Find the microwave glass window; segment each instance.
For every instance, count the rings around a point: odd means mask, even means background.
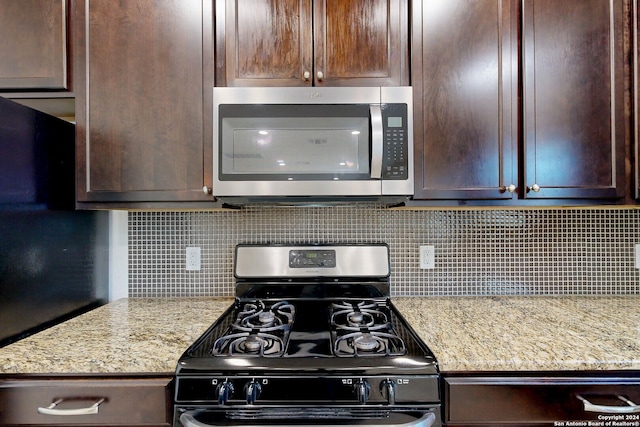
[[[234,117],[222,119],[223,160],[222,165],[224,174],[294,175],[306,174],[313,175],[331,175],[358,174],[369,173],[369,119],[364,117],[307,117],[303,118],[273,117]]]

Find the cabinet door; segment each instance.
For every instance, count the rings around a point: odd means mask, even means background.
[[[408,46],[408,12],[406,0],[314,0],[314,47],[314,84],[330,86],[394,86],[409,85]]]
[[[312,54],[312,0],[216,0],[216,25],[217,67],[216,86],[307,86],[311,84],[313,71]]]
[[[396,86],[409,84],[408,51],[408,17],[407,0],[216,0],[217,86],[306,86],[317,85],[340,86]]]
[[[517,164],[515,160],[518,126],[518,101],[517,2],[510,0],[425,0],[413,2],[413,41],[412,60],[414,96],[415,172],[415,199],[512,199],[517,183]]]
[[[638,0],[633,0],[632,6],[633,38],[633,94],[634,130],[633,159],[633,197],[640,201],[640,67],[640,6]]]
[[[593,405],[617,407],[622,411],[625,407],[629,410],[629,405],[616,396],[621,396],[636,404],[640,401],[640,379],[636,373],[625,377],[588,376],[567,378],[556,377],[445,377],[444,389],[445,403],[445,421],[448,426],[474,426],[499,425],[522,426],[588,425],[588,420],[594,420],[591,425],[605,425],[605,420],[616,420],[622,425],[637,425],[640,421],[640,414],[617,415],[618,418],[612,418],[615,411],[602,409],[587,410],[581,398],[585,398]]]
[[[624,196],[625,121],[624,112],[624,2],[605,0],[523,0],[523,114],[524,136],[524,175],[527,198],[615,198]]]
[[[207,200],[201,189],[211,171],[205,169],[204,155],[211,152],[211,125],[205,125],[204,114],[211,114],[213,79],[208,77],[207,65],[210,61],[203,52],[212,51],[212,29],[212,6],[210,0],[124,0],[116,2],[109,0],[79,1],[76,9],[78,48],[77,126],[78,200],[82,202],[154,202]]]
[[[67,0],[0,0],[0,59],[0,90],[9,89],[14,91],[25,89],[63,90],[69,87],[67,75]]]
[[[56,425],[71,426],[75,425],[90,426],[170,426],[172,417],[171,408],[171,377],[114,377],[106,378],[68,378],[62,377],[40,378],[32,377],[0,379],[0,425]],[[94,405],[98,408],[95,413],[71,415],[64,411],[88,408]],[[52,409],[52,413],[45,413],[39,408]]]

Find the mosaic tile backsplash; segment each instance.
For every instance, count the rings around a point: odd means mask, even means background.
[[[626,208],[482,210],[428,210],[388,209],[381,206],[357,205],[329,207],[252,207],[238,210],[168,212],[129,212],[128,223],[129,297],[234,296],[233,259],[234,246],[240,243],[271,243],[282,244],[387,242],[390,246],[392,296],[483,295],[640,294],[640,270],[635,268],[635,244],[640,243],[640,209]],[[420,270],[418,248],[421,244],[435,245],[435,269]],[[186,271],[186,247],[201,247],[201,270]]]

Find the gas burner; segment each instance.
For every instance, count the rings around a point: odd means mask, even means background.
[[[357,327],[360,326],[373,326],[375,322],[374,317],[369,313],[364,313],[359,311],[357,312],[347,313],[347,322],[349,326]]]
[[[277,357],[283,354],[285,347],[283,339],[275,335],[261,332],[256,333],[242,332],[243,333],[228,334],[216,340],[212,349],[213,356],[240,356]]]
[[[242,303],[237,312],[235,321],[224,334],[213,343],[211,353],[216,356],[237,356],[241,355],[274,357],[283,356],[295,315],[295,307],[286,301],[281,301],[268,306],[261,300]]]
[[[365,351],[373,351],[380,347],[380,338],[376,337],[369,333],[364,333],[359,336],[354,337],[354,342],[355,346],[358,350]]]
[[[358,331],[336,336],[334,343],[334,354],[339,357],[368,357],[391,356],[400,356],[406,354],[406,349],[403,341],[396,335],[390,332],[368,331]]]
[[[293,322],[295,311],[295,307],[286,301],[280,301],[267,308],[264,302],[260,301],[253,301],[251,302],[245,302],[242,308],[238,313],[236,320],[236,324],[242,328],[248,328],[262,330],[266,328],[281,327],[285,326],[290,327]]]
[[[337,327],[356,327],[354,328],[371,327],[388,323],[388,318],[386,314],[380,310],[377,303],[369,301],[363,301],[359,302],[342,302],[332,304],[331,324]]]
[[[244,308],[238,313],[236,321],[236,326],[243,331],[249,330],[270,331],[277,329],[289,329],[293,322],[295,311],[295,307],[287,302],[283,301],[277,302],[267,309],[262,301],[258,301],[251,303],[245,303]]]
[[[333,343],[333,353],[339,357],[378,356],[404,355],[406,351],[405,345],[402,339],[396,335],[392,328],[386,306],[370,301],[347,302],[332,303],[331,323]]]

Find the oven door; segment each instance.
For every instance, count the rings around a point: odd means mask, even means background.
[[[174,418],[174,427],[200,427],[223,426],[248,427],[277,426],[331,426],[335,427],[348,426],[372,427],[376,426],[413,427],[438,427],[442,426],[439,414],[441,408],[437,406],[432,408],[387,410],[381,409],[357,410],[334,408],[326,410],[322,408],[272,408],[267,412],[262,411],[244,410],[240,408],[234,408],[226,411],[216,408],[176,407]]]

